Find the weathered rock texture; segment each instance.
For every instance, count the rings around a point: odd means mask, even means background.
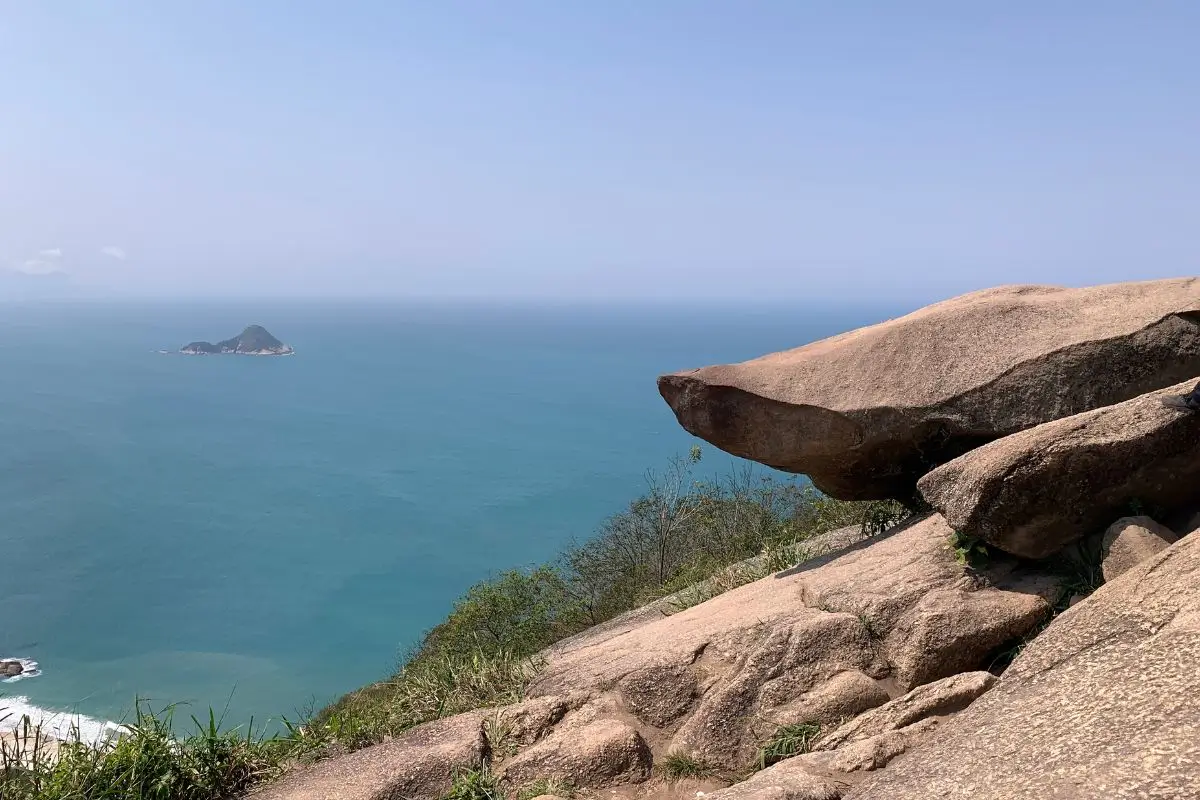
[[[952,676],[914,689],[905,695],[858,716],[821,738],[814,746],[814,750],[825,751],[837,749],[848,744],[904,728],[926,719],[947,716],[962,710],[994,685],[997,679],[990,672],[976,671]]]
[[[839,800],[869,773],[887,766],[892,760],[928,738],[945,717],[960,711],[995,684],[996,677],[987,672],[973,672],[944,679],[915,689],[904,696],[858,716],[820,739],[810,753],[785,760],[729,788],[707,794],[710,800]]]
[[[660,377],[658,389],[686,430],[731,453],[785,470],[807,474],[822,491],[842,499],[909,498],[920,475],[981,444],[1048,421],[1120,402],[1200,374],[1200,279],[1190,278],[1071,289],[1043,286],[1007,286],[969,294],[924,308],[907,316],[739,364],[715,366]]]
[[[1138,564],[1160,553],[1178,540],[1177,534],[1148,517],[1140,516],[1120,519],[1106,531],[1102,541],[1103,562],[1102,570],[1105,581],[1112,581]]]
[[[392,800],[396,798],[438,798],[450,788],[455,771],[482,766],[488,749],[483,729],[484,712],[472,712],[415,728],[396,739],[344,756],[321,762],[312,767],[294,772],[278,783],[253,796],[255,800]]]
[[[707,800],[839,800],[869,773],[887,766],[892,760],[922,742],[938,723],[931,719],[916,723],[903,729],[885,732],[847,745],[835,751],[810,753],[788,759],[753,775],[745,781],[706,795]]]
[[[652,761],[651,752],[643,738],[633,727],[614,719],[603,719],[583,725],[568,725],[535,745],[525,750],[503,765],[501,775],[507,783],[518,786],[542,779],[565,781],[579,788],[600,788],[625,783],[637,783],[649,777]]]
[[[987,576],[968,576],[954,560],[947,541],[952,532],[936,514],[873,540],[734,590],[672,616],[599,629],[551,649],[546,670],[531,687],[531,694],[561,696],[571,691],[589,693],[597,699],[564,721],[589,713],[632,721],[657,753],[681,752],[729,769],[743,769],[778,725],[812,720],[828,724],[879,705],[921,683],[979,667],[999,647],[1035,627],[1050,611],[1046,597],[1056,590],[1048,580],[1014,573],[1010,564],[997,563]]]
[[[1160,397],[1190,390],[1195,378],[1174,387],[1025,430],[979,448],[931,472],[919,481],[920,492],[957,531],[983,540],[1007,552],[1031,558],[1042,558],[1089,534],[1100,531],[1125,512],[1133,500],[1170,510],[1194,502],[1197,483],[1200,479],[1200,414],[1163,407]]]
[[[1114,798],[1156,798],[1160,800],[1192,800],[1200,796],[1200,630],[1200,538],[1189,537],[1129,571],[1059,617],[1024,650],[993,689],[943,725],[928,742],[861,784],[846,796],[855,800],[1020,800]]]

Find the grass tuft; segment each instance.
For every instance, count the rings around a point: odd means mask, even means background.
[[[782,760],[807,753],[820,736],[822,728],[820,724],[815,722],[807,722],[798,724],[786,725],[779,728],[759,751],[757,762],[758,769],[763,769]]]
[[[489,653],[477,650],[465,656],[444,654],[414,659],[389,680],[368,687],[346,696],[319,714],[311,726],[314,736],[337,749],[354,750],[377,743],[423,723],[482,707],[511,704],[523,699],[526,686],[540,668],[540,663],[505,652]]]
[[[139,701],[133,721],[125,724],[118,735],[97,743],[84,741],[76,728],[69,740],[48,747],[49,740],[26,717],[21,720],[17,739],[0,747],[0,796],[7,800],[114,800],[134,797],[143,800],[224,800],[242,796],[251,787],[280,773],[292,752],[286,736],[266,738],[255,733],[252,725],[243,732],[222,729],[212,710],[204,723],[193,716],[194,733],[178,739],[172,731],[173,706],[156,713]]]
[[[454,775],[451,787],[447,793],[443,796],[443,800],[506,800],[495,776],[486,767],[477,769],[461,770]]]
[[[661,771],[665,779],[669,782],[690,778],[702,778],[712,776],[716,771],[715,767],[702,758],[682,753],[671,753],[664,757],[659,765]]]
[[[540,779],[524,786],[516,793],[515,800],[532,800],[537,797],[544,796],[551,796],[563,798],[573,798],[576,793],[575,787],[570,783],[557,779]]]

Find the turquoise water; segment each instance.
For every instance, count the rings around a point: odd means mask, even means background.
[[[41,675],[0,686],[0,707],[68,710],[107,720],[125,715],[136,697],[227,709],[231,722],[287,716],[384,675],[467,586],[494,571],[551,558],[569,539],[584,537],[642,489],[644,472],[692,445],[654,389],[656,374],[798,345],[884,316],[863,311],[560,310],[300,305],[180,306],[0,306],[0,656],[37,660]],[[197,339],[225,338],[257,322],[298,350],[291,358],[191,357],[155,353]],[[709,449],[704,467],[721,470],[729,460]]]

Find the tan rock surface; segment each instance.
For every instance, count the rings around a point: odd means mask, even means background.
[[[1189,391],[1196,381],[1191,378],[1167,390],[1150,393],[1124,402],[1040,425],[981,447],[927,474],[918,482],[921,493],[955,529],[1013,554],[1040,559],[1091,533],[1097,533],[1127,510],[1132,499],[1171,510],[1194,502],[1195,487],[1200,480],[1200,415],[1163,407],[1161,396]]]
[[[1178,536],[1172,531],[1149,517],[1139,516],[1120,519],[1108,528],[1102,540],[1102,551],[1103,555],[1102,570],[1105,581],[1114,580],[1125,572],[1161,552],[1178,540]]]
[[[551,696],[542,696],[495,710],[487,717],[485,729],[493,749],[503,746],[504,748],[527,746],[546,736],[569,711],[582,705],[582,698],[563,698]]]
[[[862,739],[850,742],[834,750],[814,752],[795,758],[802,768],[817,774],[838,774],[847,776],[879,770],[887,766],[894,759],[922,742],[940,724],[938,719],[928,718],[898,729],[890,730]]]
[[[539,779],[555,779],[565,781],[579,788],[601,788],[624,783],[635,783],[645,780],[650,774],[652,758],[649,748],[639,733],[629,725],[614,719],[606,719],[583,725],[571,725],[557,731],[503,764],[499,772],[503,781],[517,787]]]
[[[294,772],[254,796],[254,800],[395,800],[399,798],[438,798],[450,788],[455,770],[478,767],[483,764],[487,749],[483,730],[484,712],[473,712],[419,726],[392,740]]]
[[[739,364],[714,366],[660,377],[659,390],[685,429],[728,452],[785,470],[807,474],[821,490],[844,500],[910,496],[921,474],[982,443],[1048,421],[1120,402],[1200,374],[1200,280],[1189,278],[1069,289],[1045,286],[1005,286],[950,299],[893,320]]]
[[[925,720],[902,730],[891,731],[849,744],[836,751],[811,753],[790,758],[756,773],[744,781],[724,789],[706,794],[706,800],[839,800],[869,773],[887,766],[892,760],[916,746],[936,727],[936,720]]]
[[[691,666],[677,663],[673,664],[650,665],[626,674],[618,683],[619,691],[631,713],[645,723],[660,728],[665,727],[687,713],[695,701],[698,690],[698,678]]]
[[[997,678],[989,672],[977,671],[955,675],[932,683],[919,686],[902,696],[860,715],[820,738],[814,746],[814,750],[825,751],[838,749],[850,744],[909,726],[932,717],[944,717],[962,710],[994,685]]]
[[[942,726],[928,742],[862,783],[846,796],[854,800],[1090,800],[1094,798],[1155,798],[1159,800],[1192,800],[1200,796],[1200,582],[1200,538],[1188,537],[1134,568],[1061,615],[1026,647],[995,687]]]

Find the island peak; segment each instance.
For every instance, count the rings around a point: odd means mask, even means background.
[[[240,335],[214,344],[206,341],[191,342],[180,349],[181,353],[191,355],[231,354],[254,355],[290,355],[294,353],[293,349],[276,338],[260,325],[250,325],[245,328]]]

